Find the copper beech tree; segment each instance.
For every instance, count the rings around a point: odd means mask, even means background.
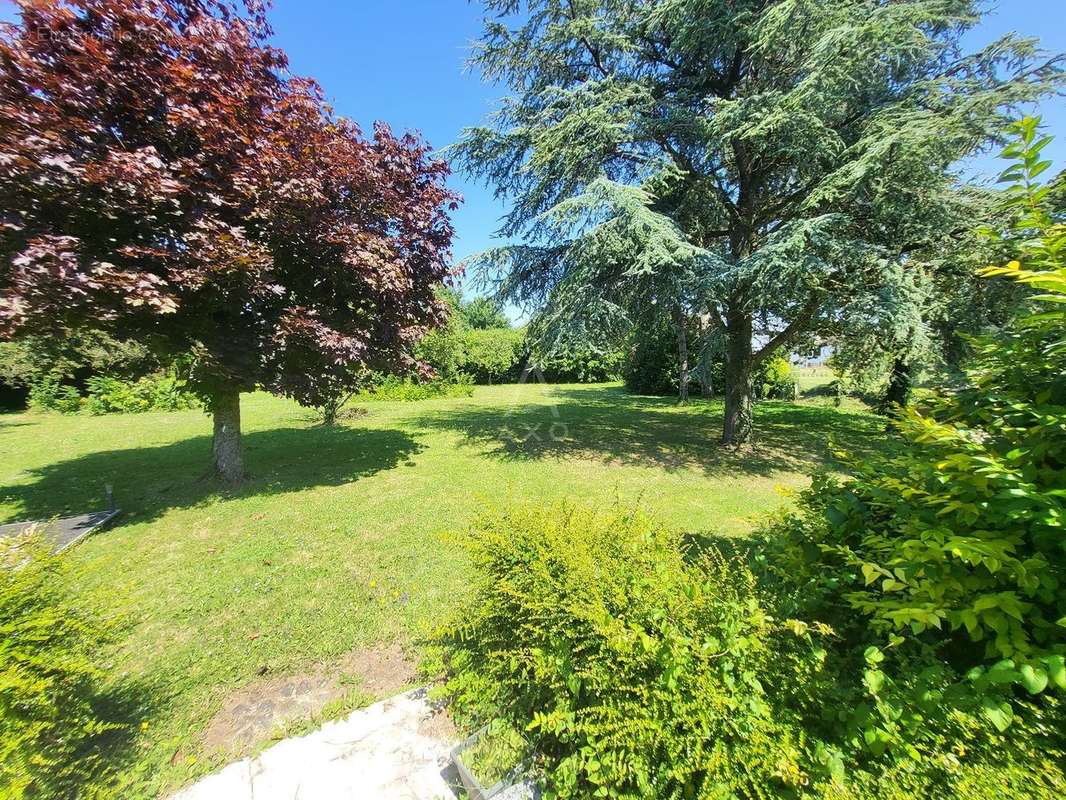
[[[260,387],[315,405],[350,387],[369,369],[417,368],[411,352],[414,343],[447,314],[433,290],[448,278],[452,229],[448,214],[459,200],[444,187],[448,169],[418,138],[395,136],[381,124],[366,138],[354,123],[334,117],[315,82],[290,76],[285,55],[270,44],[264,5],[255,0],[238,4],[216,0],[19,0],[21,23],[4,26],[0,40],[0,335],[49,334],[87,326],[146,343],[161,355],[194,354],[192,384],[214,416],[214,463],[219,475],[232,482],[242,477],[239,394]]]

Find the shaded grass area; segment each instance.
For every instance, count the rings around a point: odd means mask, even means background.
[[[217,484],[205,470],[211,451],[211,436],[198,436],[166,444],[92,452],[22,471],[29,481],[3,490],[5,503],[17,507],[22,515],[34,519],[74,513],[99,503],[100,486],[115,486],[126,509],[125,520],[152,521],[172,509],[201,506],[212,498],[235,499],[305,491],[314,487],[341,486],[407,462],[420,448],[408,434],[391,430],[363,430],[320,426],[309,428],[284,428],[248,433],[242,440],[247,459],[258,467],[238,489],[220,492]]]
[[[465,587],[465,561],[448,542],[484,506],[520,502],[638,503],[674,528],[716,535],[742,535],[751,529],[753,517],[785,501],[780,490],[806,486],[808,471],[830,464],[831,442],[862,453],[883,443],[883,421],[865,414],[806,404],[763,403],[756,410],[756,445],[735,452],[717,445],[722,413],[720,402],[697,400],[682,408],[669,399],[628,396],[618,386],[525,386],[480,387],[473,397],[407,403],[367,402],[366,413],[333,428],[318,426],[295,404],[263,394],[244,397],[248,481],[237,490],[226,490],[204,475],[210,455],[209,420],[199,412],[97,417],[0,415],[0,519],[45,518],[99,507],[109,482],[124,513],[115,527],[82,543],[68,554],[78,575],[75,590],[123,620],[123,635],[106,655],[111,681],[103,690],[123,699],[122,716],[133,731],[116,743],[110,758],[124,770],[115,796],[153,798],[237,755],[203,747],[202,734],[229,694],[263,677],[293,674],[336,663],[355,648],[409,641],[460,596]]]
[[[718,446],[722,411],[720,401],[694,400],[682,408],[672,398],[631,396],[620,387],[555,389],[553,403],[518,402],[502,407],[467,407],[436,411],[417,419],[418,425],[432,429],[458,431],[492,457],[519,462],[548,459],[592,459],[614,465],[649,466],[666,471],[695,470],[712,479],[740,475],[770,477],[784,472],[805,471],[827,461],[831,448],[842,448],[860,455],[880,443],[870,437],[877,425],[866,415],[819,406],[779,402],[761,402],[756,411],[756,434],[751,445],[736,449]]]

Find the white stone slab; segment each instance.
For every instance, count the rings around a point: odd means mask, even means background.
[[[422,690],[415,690],[352,713],[348,718],[328,724],[308,735],[282,741],[255,758],[234,763],[173,796],[172,800],[345,800],[453,800],[456,796],[445,778],[450,766],[449,753],[451,744],[421,732],[433,713]]]

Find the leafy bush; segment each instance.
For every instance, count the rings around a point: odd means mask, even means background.
[[[678,377],[680,369],[677,334],[672,325],[660,323],[637,331],[632,338],[632,343],[622,365],[622,376],[628,391],[636,394],[655,395],[676,395],[678,391]],[[694,325],[688,332],[690,367],[690,392],[698,387],[691,385],[699,379],[700,371],[705,371],[707,380],[712,387],[724,387],[725,364],[723,352]],[[791,366],[786,358],[776,356],[768,359],[758,368],[752,380],[755,397],[759,399],[795,400],[798,395],[798,385],[793,376]]]
[[[525,331],[508,328],[506,319],[491,300],[477,298],[469,303],[464,303],[455,291],[445,290],[438,296],[451,307],[451,314],[447,323],[428,334],[416,347],[415,354],[418,359],[431,367],[438,377],[446,382],[460,382],[490,383],[516,379],[520,372],[524,347]]]
[[[549,357],[529,357],[541,371],[548,382],[582,383],[595,383],[620,380],[624,354],[620,348],[601,348],[585,343],[568,343],[557,348]]]
[[[48,381],[81,385],[86,379],[95,375],[110,375],[131,380],[159,370],[159,361],[140,343],[119,340],[102,331],[74,330],[55,337],[27,336],[10,341],[0,342],[0,380],[14,386],[30,387]]]
[[[84,608],[68,599],[66,571],[60,558],[51,554],[39,535],[0,539],[0,796],[7,798],[58,798],[75,796],[78,779],[103,767],[97,746],[100,736],[116,727],[102,719],[94,700],[94,689],[102,673],[95,660],[109,627],[87,614]]]
[[[470,397],[473,392],[473,385],[469,379],[458,379],[453,381],[439,380],[419,383],[409,378],[394,376],[380,376],[372,382],[371,386],[359,392],[358,397],[362,400],[405,401],[419,401],[428,399],[448,397]]]
[[[644,395],[676,395],[678,391],[678,377],[680,370],[677,333],[671,324],[660,322],[655,324],[646,325],[634,332],[622,368],[622,377],[629,392]]]
[[[595,796],[657,798],[760,796],[798,786],[812,768],[817,771],[788,717],[769,703],[765,681],[779,669],[783,651],[812,670],[819,653],[811,638],[800,639],[767,615],[755,593],[752,573],[712,552],[687,562],[680,539],[635,513],[584,510],[564,507],[512,511],[482,519],[466,542],[478,572],[473,595],[436,638],[448,677],[443,690],[457,716],[472,725],[494,718],[527,732],[549,797],[572,798]]]
[[[93,376],[86,381],[87,396],[83,398],[74,386],[62,384],[56,379],[49,377],[32,386],[30,393],[30,408],[75,415],[84,409],[95,415],[114,413],[138,413],[150,411],[174,411],[198,407],[199,402],[195,396],[184,388],[184,383],[171,375],[157,374],[134,381],[127,381],[107,376]]]
[[[428,667],[447,676],[439,691],[461,724],[473,730],[489,721],[503,730],[522,731],[530,744],[532,768],[551,798],[845,798],[937,796],[945,798],[1058,797],[1066,783],[1062,770],[1065,714],[1057,703],[1016,702],[1016,723],[1003,732],[986,724],[981,703],[951,693],[951,674],[927,655],[869,647],[864,619],[843,604],[810,603],[802,580],[782,571],[783,555],[726,558],[703,540],[700,547],[660,528],[638,513],[557,507],[513,510],[483,517],[464,541],[476,568],[472,593],[435,635]],[[810,615],[807,622],[789,615],[796,609]],[[907,667],[889,675],[889,662]]]
[[[967,388],[927,396],[922,409],[904,409],[897,424],[906,446],[890,459],[854,464],[855,479],[843,485],[822,482],[806,499],[808,515],[825,521],[804,526],[818,541],[819,558],[840,568],[858,570],[862,580],[843,596],[890,644],[906,640],[947,649],[951,662],[988,701],[987,717],[1000,728],[1009,723],[1009,711],[997,703],[1015,685],[1033,694],[1066,686],[1066,550],[1062,547],[1066,520],[1066,334],[1066,226],[1053,220],[1041,205],[1047,190],[1036,189],[1031,179],[1040,167],[1034,127],[1022,129],[1027,147],[1018,148],[1029,191],[1014,195],[1023,211],[1018,227],[1022,258],[1002,269],[985,269],[985,275],[1005,275],[1043,292],[1032,298],[1035,310],[1001,335],[977,340]]]
[[[1019,726],[1030,748],[1058,752],[1064,747],[1061,694],[1066,688],[1066,490],[1062,481],[1066,464],[1066,265],[1066,227],[1046,212],[1046,192],[1032,180],[1043,168],[1033,125],[1021,126],[1022,144],[1013,149],[1023,164],[1007,174],[1022,177],[1024,189],[1010,194],[1020,214],[1016,230],[1020,259],[985,275],[1007,275],[1042,292],[1030,298],[1034,311],[999,336],[976,339],[966,387],[927,394],[920,408],[903,409],[896,423],[903,442],[895,454],[851,464],[851,481],[820,479],[801,498],[800,508],[773,525],[766,561],[775,586],[789,588],[788,613],[821,618],[843,635],[838,658],[861,670],[868,695],[864,703],[838,702],[851,710],[840,719],[869,754],[918,751],[952,728],[969,739],[990,742]]]
[[[39,411],[54,411],[66,414],[75,414],[81,410],[82,398],[75,387],[68,385],[61,384],[58,379],[51,377],[46,377],[31,387],[29,395],[30,408]]]
[[[494,299],[487,297],[477,297],[467,303],[458,303],[458,309],[464,323],[469,329],[510,329],[510,324],[499,303]]]
[[[100,376],[89,379],[87,383],[88,393],[85,406],[91,414],[98,415],[113,413],[136,413],[150,411],[175,411],[198,407],[198,400],[193,394],[185,390],[183,383],[174,377],[160,374],[143,378],[134,382],[123,381],[112,377]]]
[[[448,289],[441,289],[437,296],[451,308],[448,320],[441,326],[431,331],[416,345],[415,355],[418,360],[428,365],[435,371],[437,378],[447,380],[455,379],[460,373],[460,367],[463,357],[463,335],[468,328],[461,312],[461,300],[456,292]]]
[[[793,400],[797,399],[798,393],[798,385],[794,377],[791,365],[787,359],[780,356],[774,356],[767,359],[760,367],[759,371],[754,380],[757,397],[764,399]]]
[[[505,328],[493,328],[491,329],[473,329],[465,331],[462,337],[462,353],[458,366],[459,372],[470,376],[478,383],[497,383],[516,379],[521,368],[524,340],[524,331]]]

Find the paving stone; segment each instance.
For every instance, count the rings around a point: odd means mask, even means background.
[[[190,797],[203,798],[226,798],[234,800],[253,800],[251,773],[251,762],[248,758],[228,766],[219,772],[205,778],[195,785],[195,793]]]
[[[255,758],[238,762],[174,795],[171,800],[301,800],[453,800],[449,752],[454,743],[426,734],[434,728],[425,723],[434,715],[423,690],[415,690],[355,712],[343,720],[330,723],[311,734],[282,741]]]

